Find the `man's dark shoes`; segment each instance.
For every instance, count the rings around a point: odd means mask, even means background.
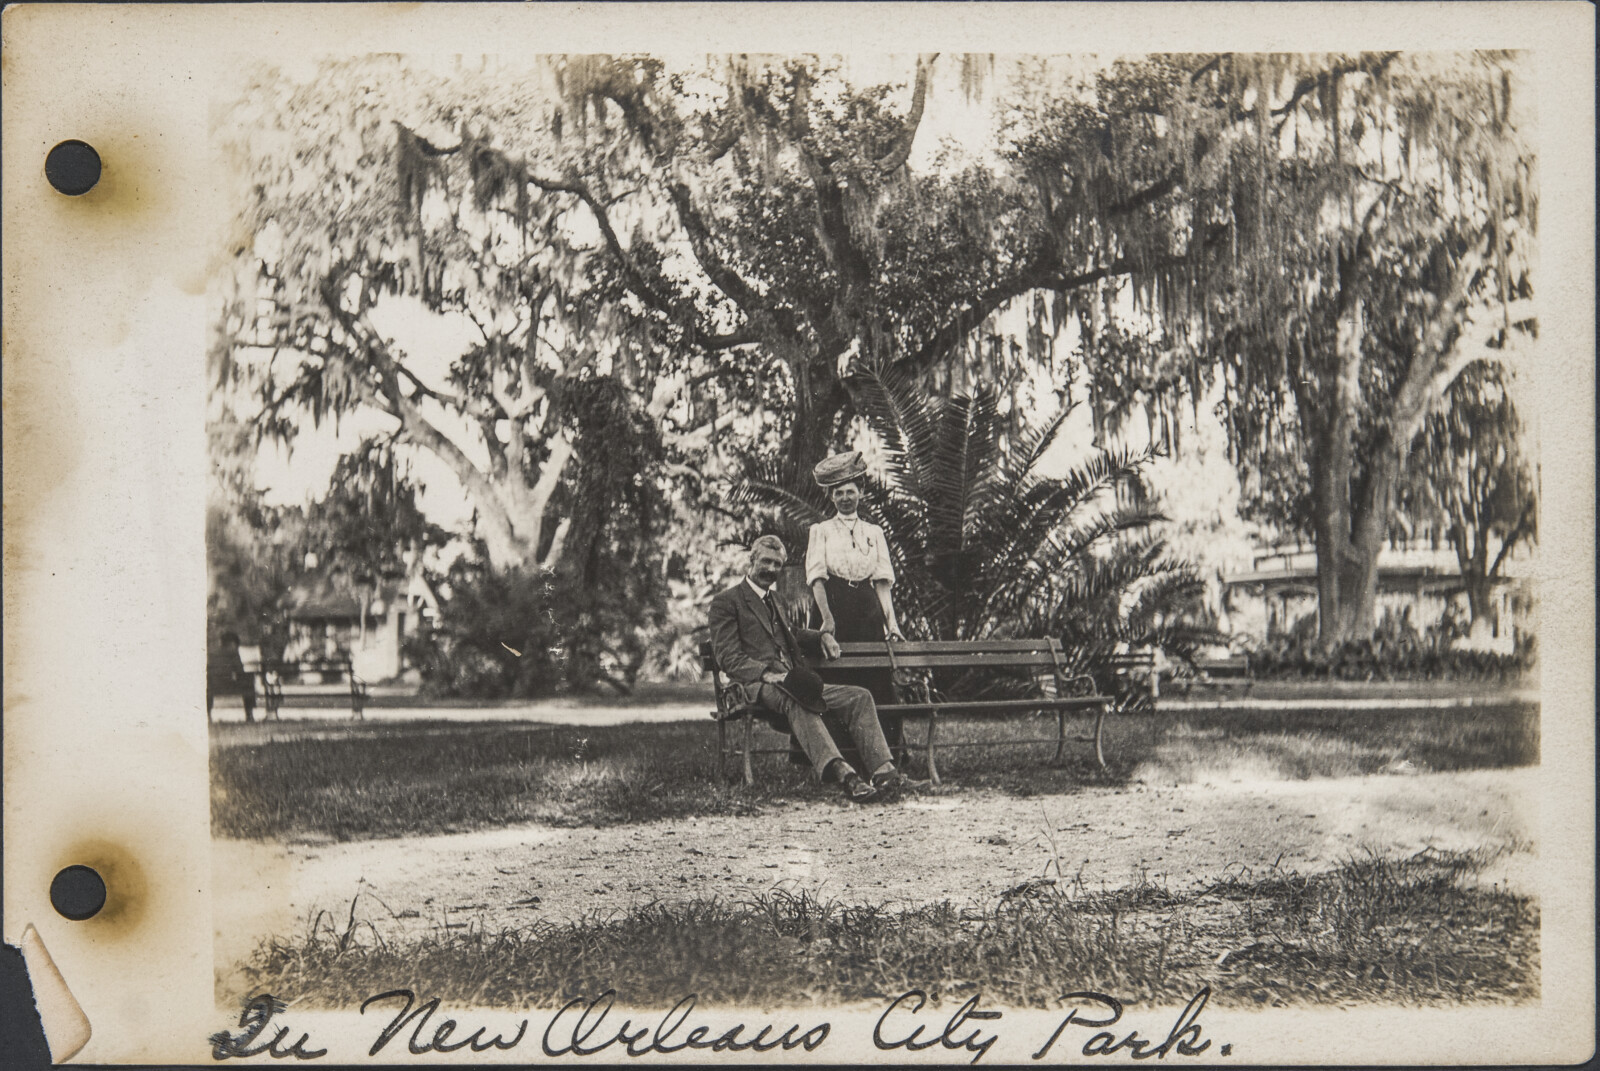
[[[875,788],[893,793],[919,789],[928,785],[930,781],[913,779],[897,768],[892,768],[873,775],[872,783]]]
[[[846,793],[851,801],[857,803],[867,803],[878,797],[878,789],[851,769],[842,774],[840,781]]]

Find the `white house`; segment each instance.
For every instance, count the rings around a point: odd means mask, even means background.
[[[410,668],[401,649],[405,640],[436,622],[439,610],[437,597],[419,571],[406,580],[383,583],[362,593],[352,592],[348,585],[337,585],[325,575],[290,591],[290,637],[283,654],[284,661],[350,658],[356,675],[370,682],[398,679]]]

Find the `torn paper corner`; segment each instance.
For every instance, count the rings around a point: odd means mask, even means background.
[[[53,1062],[64,1063],[84,1048],[91,1036],[91,1024],[58,969],[34,926],[30,923],[25,928],[21,938],[20,948],[27,967],[35,1002]]]

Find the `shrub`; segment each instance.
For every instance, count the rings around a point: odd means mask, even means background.
[[[449,579],[450,595],[438,626],[409,640],[406,652],[422,674],[424,695],[487,698],[544,695],[557,690],[565,678],[560,651],[561,631],[554,611],[560,600],[551,575],[514,570],[498,574],[461,560],[452,567]]]
[[[1397,616],[1390,614],[1372,636],[1323,649],[1311,630],[1276,639],[1250,654],[1250,672],[1255,679],[1278,680],[1398,681],[1443,680],[1495,683],[1508,683],[1527,675],[1534,663],[1534,646],[1531,636],[1512,655],[1451,647],[1452,631],[1447,628],[1430,628],[1427,634],[1418,633],[1405,614]]]

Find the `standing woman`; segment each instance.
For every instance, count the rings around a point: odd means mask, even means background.
[[[882,528],[860,517],[861,479],[865,472],[864,458],[858,450],[830,456],[814,467],[814,478],[828,493],[836,515],[810,527],[806,558],[806,577],[820,614],[820,630],[834,634],[839,642],[902,640],[890,592],[895,578]],[[867,687],[879,704],[897,702],[890,670],[822,670],[821,674],[827,682]],[[904,742],[900,717],[880,714],[886,740],[894,749]]]

